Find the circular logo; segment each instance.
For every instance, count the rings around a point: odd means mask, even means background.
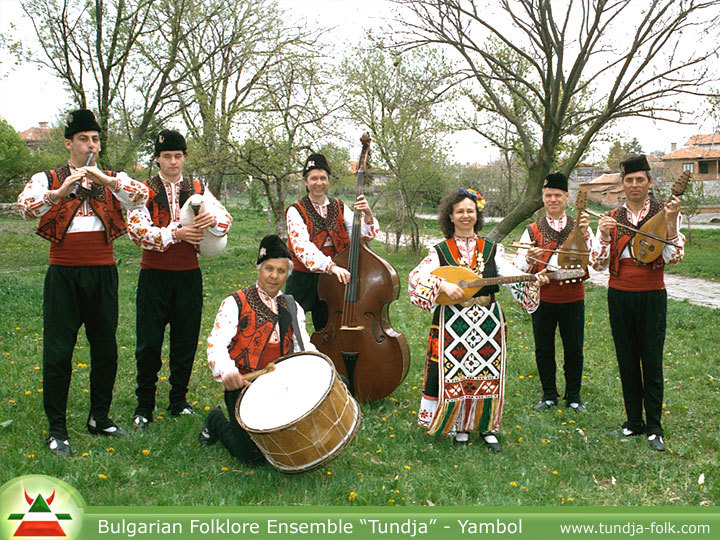
[[[15,478],[0,487],[0,538],[7,539],[21,538],[25,539],[62,538],[71,540],[79,538],[82,526],[84,501],[78,492],[68,484],[52,477],[41,475],[28,475]]]

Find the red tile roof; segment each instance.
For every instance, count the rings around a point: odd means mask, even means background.
[[[664,161],[680,160],[715,159],[720,158],[720,149],[714,149],[702,148],[698,146],[690,146],[681,148],[662,157]]]
[[[685,144],[685,146],[703,145],[720,144],[720,131],[712,134],[705,134],[695,135],[690,138]]]

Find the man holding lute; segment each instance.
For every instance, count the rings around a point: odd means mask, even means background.
[[[666,328],[667,296],[664,281],[664,265],[680,263],[684,255],[684,236],[679,233],[680,200],[673,194],[665,205],[648,197],[653,183],[649,164],[644,154],[630,157],[621,163],[622,185],[627,203],[599,219],[594,268],[599,271],[609,267],[608,302],[609,316],[617,357],[627,418],[621,427],[608,435],[626,437],[646,434],[651,448],[658,451],[665,451],[661,421],[663,395],[663,378],[662,359]],[[662,251],[657,250],[657,258],[648,264],[633,259],[631,244],[645,224],[662,212],[664,216],[666,235]]]

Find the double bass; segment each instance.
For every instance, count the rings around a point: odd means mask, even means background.
[[[360,401],[377,401],[390,395],[404,379],[409,369],[410,357],[409,349],[404,335],[392,328],[389,318],[389,305],[398,298],[400,287],[399,278],[393,266],[373,252],[362,237],[361,230],[362,211],[355,210],[353,218],[352,235],[350,246],[335,256],[333,262],[337,265],[348,269],[352,276],[347,286],[339,282],[334,275],[322,274],[318,281],[318,297],[328,305],[328,321],[324,329],[312,333],[311,340],[318,350],[328,356],[333,362],[337,371],[348,378],[350,391]],[[369,156],[370,136],[367,132],[361,137],[362,149],[358,163],[356,197],[363,194],[363,181]]]

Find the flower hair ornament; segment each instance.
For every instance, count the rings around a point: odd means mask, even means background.
[[[480,193],[474,189],[461,187],[463,188],[459,188],[458,192],[471,198],[476,202],[477,211],[482,212],[486,205],[486,201]]]

